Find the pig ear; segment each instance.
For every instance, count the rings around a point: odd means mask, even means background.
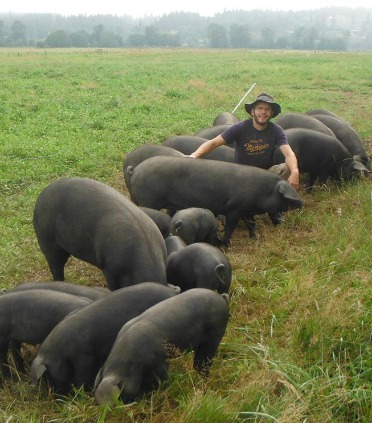
[[[34,361],[31,367],[30,373],[33,385],[37,385],[38,381],[40,380],[43,375],[46,370],[47,372],[47,367],[43,364],[38,363]]]
[[[220,286],[218,287],[218,291],[220,292],[224,290],[223,288],[225,287],[226,283],[225,276],[226,278],[225,265],[221,263],[215,267],[215,271],[216,275],[220,282]]]
[[[167,284],[169,288],[173,290],[177,294],[181,293],[181,288],[178,286],[171,284],[167,283],[169,284]]]
[[[183,226],[182,221],[178,220],[175,224],[176,233],[180,233],[179,232],[182,227]]]
[[[119,385],[115,383],[114,382],[112,377],[106,377],[108,378],[103,378],[97,387],[96,391],[95,392],[95,397],[97,401],[99,404],[112,403],[116,400],[114,399],[119,397],[120,391]]]
[[[103,367],[101,367],[98,372],[95,379],[94,385],[94,389],[96,389],[101,382],[102,381],[102,377]]]
[[[354,161],[353,163],[352,170],[355,171],[362,172],[366,174],[368,174],[371,172],[359,161]]]
[[[283,180],[278,182],[279,193],[283,195],[283,197],[289,200],[299,201],[299,196],[295,189],[291,187],[291,185],[286,181]]]
[[[223,293],[222,295],[221,293],[221,297],[227,302],[228,305],[229,303],[229,295],[227,293]]]

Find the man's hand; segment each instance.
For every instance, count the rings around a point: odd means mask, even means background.
[[[293,170],[288,178],[287,182],[297,190],[298,190],[300,185],[299,182],[299,171],[300,170],[297,169]]]

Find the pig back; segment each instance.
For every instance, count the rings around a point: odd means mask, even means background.
[[[193,207],[209,209],[215,214],[223,214],[235,207],[244,208],[260,202],[264,199],[265,191],[269,196],[275,186],[282,178],[268,171],[254,167],[211,160],[187,158],[176,158],[158,157],[148,159],[139,165],[135,170],[132,177],[132,190],[137,202],[142,206],[157,208],[166,208],[178,210]]]
[[[200,147],[208,139],[197,136],[183,135],[172,137],[164,141],[163,145],[170,147],[186,155],[190,155]],[[222,145],[217,148],[204,156],[202,157],[205,159],[223,161],[231,163],[235,163],[235,153],[234,149],[225,145]]]

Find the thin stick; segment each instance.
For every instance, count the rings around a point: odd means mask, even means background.
[[[234,113],[236,111],[243,101],[252,90],[256,84],[255,82],[242,98],[235,108],[233,110],[231,113]]]

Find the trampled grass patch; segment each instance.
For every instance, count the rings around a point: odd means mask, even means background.
[[[92,394],[81,390],[70,397],[54,399],[45,387],[32,387],[28,374],[17,374],[1,386],[0,420],[6,422],[146,422],[157,423],[202,422],[365,423],[371,420],[371,271],[372,183],[366,179],[338,186],[331,185],[318,187],[312,192],[301,191],[305,204],[304,210],[287,212],[283,225],[274,228],[266,216],[257,218],[258,240],[250,239],[243,224],[239,225],[226,252],[233,266],[233,281],[230,295],[231,317],[208,380],[192,371],[192,356],[186,353],[171,360],[169,380],[158,390],[137,403],[126,405],[119,402],[113,407],[97,405]],[[254,82],[257,86],[247,99],[252,100],[260,91],[268,91],[281,103],[283,111],[303,112],[317,108],[328,109],[348,121],[364,140],[368,153],[372,154],[370,80],[371,54],[358,53],[228,50],[192,50],[122,49],[98,54],[93,50],[64,50],[32,51],[0,50],[0,151],[2,158],[0,172],[1,217],[0,234],[0,288],[10,288],[21,282],[50,279],[51,275],[37,243],[32,224],[32,216],[36,198],[44,187],[57,178],[71,176],[95,178],[127,194],[122,172],[123,157],[142,143],[160,143],[173,135],[190,134],[212,124],[214,117],[222,111],[232,111]],[[104,286],[105,280],[98,269],[73,258],[66,264],[66,276],[71,282]],[[29,363],[37,351],[34,347],[24,350]],[[242,120],[246,116],[243,105],[235,112]]]

